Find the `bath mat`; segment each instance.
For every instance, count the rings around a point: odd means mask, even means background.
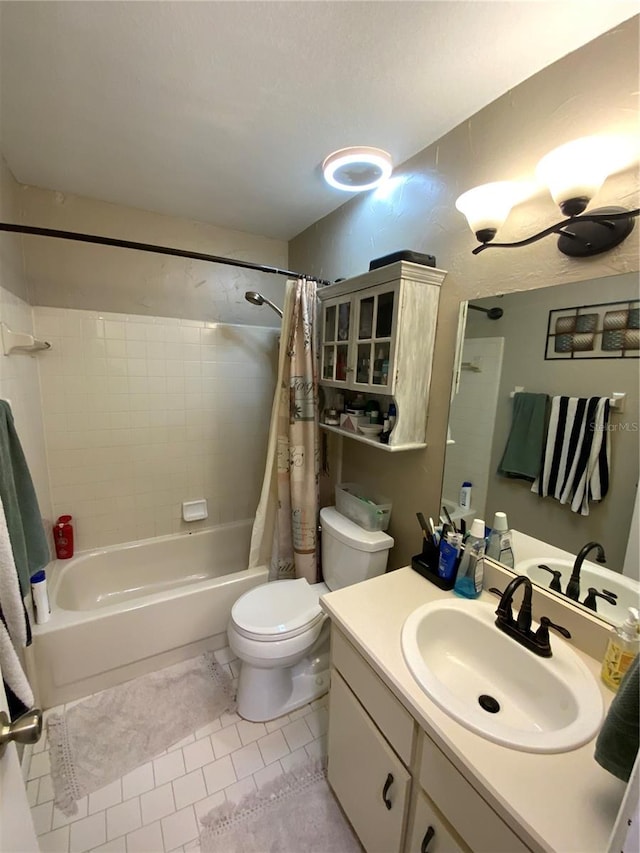
[[[51,715],[47,724],[55,805],[68,817],[77,813],[77,800],[99,789],[149,761],[190,733],[212,721],[226,711],[235,710],[234,690],[230,676],[216,662],[211,651],[197,657],[146,675],[96,694],[78,703],[62,714]]]
[[[349,825],[327,783],[323,762],[317,760],[303,765],[275,779],[259,790],[250,794],[234,806],[228,803],[218,806],[202,819],[203,828],[200,839],[201,853],[299,853],[361,853],[363,849]]]

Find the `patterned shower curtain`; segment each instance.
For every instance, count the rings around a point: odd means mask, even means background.
[[[318,580],[317,540],[319,472],[318,403],[316,331],[316,284],[301,278],[295,282],[287,282],[276,389],[272,411],[264,482],[252,534],[250,567],[269,564],[269,580],[304,578],[311,584]]]

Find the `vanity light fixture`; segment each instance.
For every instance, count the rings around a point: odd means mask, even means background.
[[[323,174],[326,182],[335,188],[346,191],[357,192],[373,189],[381,184],[391,175],[393,166],[390,154],[382,149],[364,146],[342,148],[327,156],[322,165]]]
[[[456,208],[464,214],[480,245],[473,249],[473,254],[478,254],[488,248],[506,248],[526,246],[552,234],[559,234],[558,247],[561,252],[572,257],[586,257],[608,251],[625,240],[634,228],[634,218],[640,214],[640,209],[627,210],[621,207],[603,207],[584,213],[589,203],[609,175],[628,167],[635,160],[633,142],[623,137],[592,136],[578,139],[556,148],[541,159],[536,168],[536,179],[548,188],[552,197],[567,218],[526,239],[509,243],[491,243],[513,206],[524,199],[521,183],[504,181],[481,185],[464,193],[456,200]]]

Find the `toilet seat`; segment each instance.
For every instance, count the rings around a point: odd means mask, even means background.
[[[303,578],[293,580],[276,581],[259,586],[242,595],[232,607],[231,620],[236,631],[245,638],[262,642],[279,641],[295,637],[307,632],[323,621],[324,615],[319,604],[319,597],[329,590],[324,584],[311,585]]]

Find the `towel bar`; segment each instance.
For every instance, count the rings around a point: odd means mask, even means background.
[[[614,411],[617,413],[623,413],[625,410],[626,392],[613,392],[609,398],[610,410]],[[509,394],[510,398],[514,398],[517,393],[521,393],[525,391],[524,386],[516,386],[514,391]]]

